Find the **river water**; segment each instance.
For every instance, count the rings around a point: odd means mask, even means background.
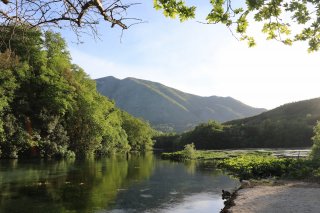
[[[204,163],[189,162],[179,163],[161,159],[152,153],[141,155],[132,155],[127,158],[123,156],[115,156],[108,158],[84,160],[73,160],[57,161],[35,160],[30,161],[22,160],[0,160],[0,213],[42,212],[46,213],[65,212],[94,212],[101,213],[144,212],[195,213],[219,212],[223,206],[223,201],[221,197],[221,190],[233,190],[239,185],[238,181],[211,166]]]

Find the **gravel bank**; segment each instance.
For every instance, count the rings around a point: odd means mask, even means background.
[[[295,213],[320,212],[320,185],[318,184],[301,182],[284,182],[278,185],[268,186],[260,185],[249,188],[242,189],[237,192],[238,195],[234,201],[235,205],[229,209],[230,212],[237,213]]]

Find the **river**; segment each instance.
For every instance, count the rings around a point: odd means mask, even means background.
[[[115,156],[107,158],[84,160],[66,160],[62,161],[36,160],[0,160],[0,213],[42,212],[46,213],[67,212],[95,212],[99,213],[146,212],[163,212],[186,213],[190,212],[205,213],[219,212],[223,205],[221,197],[221,190],[232,190],[239,185],[239,181],[204,163],[194,162],[179,163],[161,159],[152,153],[140,155],[130,155],[128,159],[124,156]]]

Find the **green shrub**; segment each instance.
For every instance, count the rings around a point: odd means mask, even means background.
[[[274,176],[282,176],[282,174],[287,172],[287,159],[282,159],[271,156],[246,155],[242,155],[234,158],[230,158],[222,161],[220,166],[229,170],[234,173],[242,179],[259,178],[264,178]]]
[[[169,153],[162,153],[161,156],[162,159],[166,159],[178,161],[182,161],[188,159],[196,159],[198,156],[198,154],[193,143],[191,144],[189,144],[185,145],[184,149],[180,151]]]
[[[67,159],[72,159],[76,157],[75,153],[73,151],[69,150],[67,150],[64,157]]]
[[[304,179],[317,178],[318,173],[320,176],[319,163],[309,160],[278,158],[271,156],[246,155],[242,155],[242,156],[231,158],[221,161],[219,166],[228,170],[233,173],[241,179],[259,178],[276,177],[281,177],[299,179]]]
[[[197,157],[197,153],[195,147],[193,143],[185,145],[183,150],[182,151],[183,157],[186,159],[195,159]]]
[[[312,149],[310,155],[311,159],[315,161],[320,161],[320,122],[318,122],[316,126],[314,128],[314,136],[312,137],[313,143]]]

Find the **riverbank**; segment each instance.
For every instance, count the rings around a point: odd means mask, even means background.
[[[301,150],[281,150],[282,154],[279,156],[279,150],[239,150],[203,151],[195,150],[192,146],[188,146],[183,150],[171,153],[162,153],[161,157],[164,159],[168,159],[176,161],[183,161],[194,160],[209,163],[239,178],[240,180],[257,179],[275,177],[283,179],[295,179],[299,180],[306,179],[320,179],[320,163],[307,158],[307,154],[301,155]],[[292,155],[292,153],[298,153],[298,155]],[[309,150],[303,151],[307,153]]]
[[[257,212],[262,213],[279,212],[284,213],[288,212],[292,213],[297,212],[318,212],[320,208],[320,185],[316,183],[311,183],[299,181],[277,181],[273,183],[262,184],[253,184],[252,186],[241,189],[236,192],[237,194],[236,198],[233,200],[234,204],[227,212],[246,213],[253,213]]]
[[[244,155],[250,155],[271,156],[283,158],[295,158],[297,159],[302,158],[306,158],[309,154],[311,150],[310,148],[294,148],[290,149],[280,148],[276,149],[268,148],[263,148],[259,149],[253,148],[252,149],[248,148],[249,149],[235,149],[213,150],[194,150],[194,159],[199,160],[221,160],[239,156]],[[171,152],[165,152],[161,154],[162,159],[176,160],[178,161],[183,160],[190,159],[190,156],[186,155],[186,154],[182,149],[181,151]]]
[[[320,185],[318,184],[320,180],[320,166],[319,161],[315,161],[307,157],[309,150],[234,150],[212,151],[200,151],[186,147],[184,150],[173,153],[163,153],[162,158],[174,160],[194,160],[208,162],[243,181],[241,188],[232,194],[230,199],[225,202],[225,208],[220,211],[224,213],[229,212],[241,213],[280,212],[317,212],[320,208]],[[250,179],[250,182],[244,181]],[[303,182],[305,181],[314,181],[312,182]]]

